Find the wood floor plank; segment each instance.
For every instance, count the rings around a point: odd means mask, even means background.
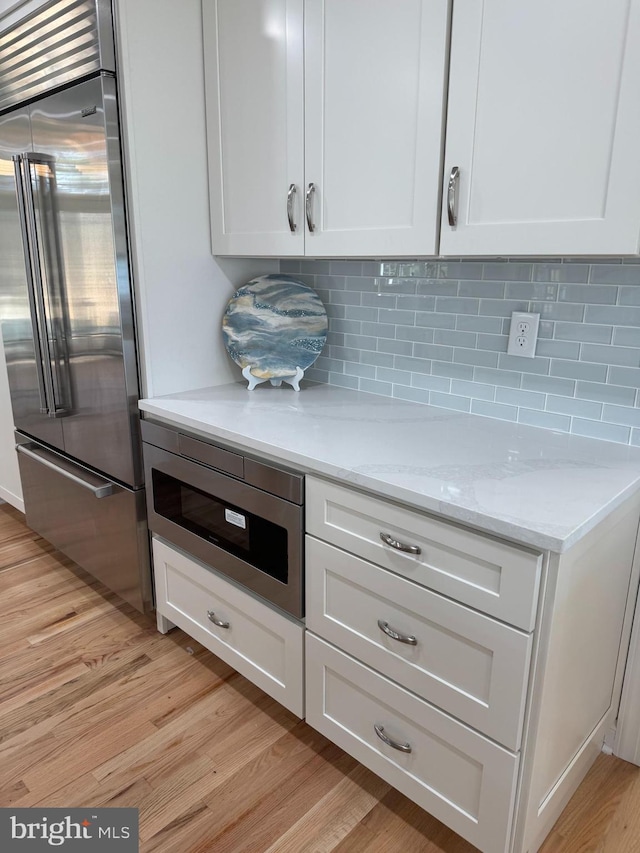
[[[20,512],[0,504],[0,599],[3,608],[0,623],[0,806],[133,806],[141,810],[141,853],[472,853],[473,847],[356,762],[181,631],[160,636],[151,617],[137,613],[24,526]],[[640,769],[610,756],[601,755],[545,842],[539,853],[640,853]]]

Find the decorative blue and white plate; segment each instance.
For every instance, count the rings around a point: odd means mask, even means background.
[[[326,341],[328,326],[327,316],[323,303],[311,287],[288,275],[272,274],[257,277],[238,289],[229,302],[222,323],[224,344],[232,360],[241,367],[251,389],[260,382],[269,381],[276,386],[287,380],[297,391],[299,381],[303,374],[315,361],[320,354]]]

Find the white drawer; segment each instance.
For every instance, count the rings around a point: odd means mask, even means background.
[[[512,749],[517,750],[520,744],[532,642],[531,635],[501,623],[381,568],[311,537],[306,536],[306,611],[308,628],[411,690]],[[415,645],[400,641],[385,633],[379,622],[389,630],[414,639]]]
[[[157,611],[225,661],[299,717],[304,716],[303,658],[304,630],[302,625],[282,615],[194,560],[153,537],[153,552]],[[216,626],[208,616],[209,611],[216,619],[229,627]]]
[[[412,580],[523,629],[530,630],[534,627],[542,555],[489,537],[335,484],[308,477],[306,481],[306,528],[307,532]],[[382,542],[381,533],[403,544],[420,548],[420,554],[404,553]]]
[[[437,818],[486,853],[505,853],[509,837],[519,758],[345,654],[307,632],[306,720],[315,728]],[[387,745],[377,736],[374,726],[383,727],[383,734],[397,743],[410,745],[411,753],[406,753]]]

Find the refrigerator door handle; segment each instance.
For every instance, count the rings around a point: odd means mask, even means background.
[[[26,152],[22,155],[26,173],[24,177],[26,217],[31,242],[33,259],[32,272],[37,306],[39,310],[43,356],[44,380],[49,402],[48,411],[49,417],[62,417],[69,413],[70,407],[61,403],[56,392],[56,379],[58,388],[61,392],[61,378],[58,366],[60,360],[58,352],[62,349],[63,361],[67,361],[66,342],[62,343],[47,312],[47,301],[45,297],[45,278],[43,274],[34,193],[32,178],[32,166],[44,166],[54,174],[53,169],[55,159],[48,155]],[[58,247],[57,235],[53,234],[53,242]],[[49,306],[51,306],[51,294],[48,292]],[[70,399],[68,386],[65,396]],[[51,342],[55,346],[52,354]],[[56,367],[56,376],[54,376],[54,363]]]
[[[26,273],[28,299],[37,352],[40,357],[35,359],[41,414],[49,414],[50,410],[43,368],[45,357],[44,341],[39,314],[33,275],[33,267],[34,263],[31,256],[29,233],[25,205],[25,182],[23,172],[23,155],[12,155],[16,184],[16,191]]]
[[[62,460],[56,455],[34,444],[27,445],[19,444],[16,447],[17,452],[52,470],[91,492],[95,498],[104,498],[112,495],[119,490],[115,484],[81,468],[66,460]]]

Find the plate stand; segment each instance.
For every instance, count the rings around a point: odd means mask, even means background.
[[[251,371],[251,366],[247,366],[242,370],[242,374],[248,383],[248,390],[253,390],[257,385],[269,381],[274,387],[280,387],[283,381],[290,384],[295,391],[300,391],[299,383],[304,375],[304,371],[300,367],[296,367],[295,375],[268,379],[257,378]]]

